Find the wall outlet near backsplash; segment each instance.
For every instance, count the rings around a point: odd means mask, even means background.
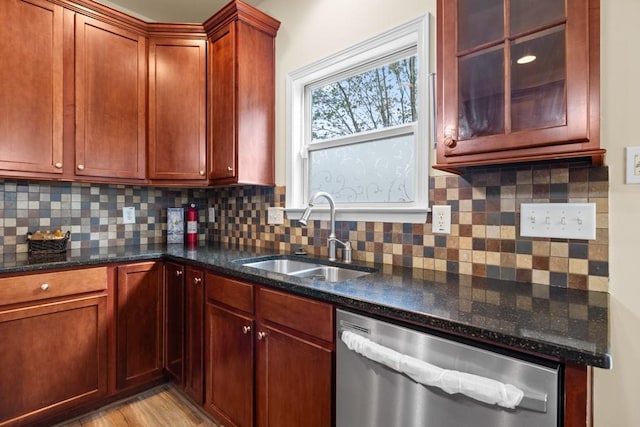
[[[270,225],[280,225],[284,224],[284,208],[276,207],[268,207],[267,222]]]
[[[433,205],[432,208],[432,232],[442,234],[451,234],[451,205]]]

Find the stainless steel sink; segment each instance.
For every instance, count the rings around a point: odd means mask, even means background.
[[[321,280],[329,282],[339,282],[363,276],[368,274],[370,272],[332,266],[319,266],[319,267],[293,272],[289,275],[302,278],[309,278],[315,280]]]
[[[288,259],[270,259],[268,260],[244,263],[243,266],[256,268],[284,274],[290,274],[297,271],[310,269],[320,267],[320,265],[315,263]]]
[[[292,276],[296,277],[329,282],[339,282],[363,276],[369,274],[375,270],[364,267],[357,267],[359,268],[329,265],[325,265],[311,260],[301,260],[282,257],[283,258],[275,258],[258,260],[254,259],[244,260],[238,260],[244,266]]]

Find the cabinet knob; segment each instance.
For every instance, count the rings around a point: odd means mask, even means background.
[[[40,289],[43,291],[47,291],[49,289],[49,285],[48,283],[44,283],[40,285]]]
[[[251,326],[243,326],[242,330],[245,335],[249,333],[251,330]]]
[[[454,128],[450,128],[445,131],[443,143],[446,147],[452,148],[456,146],[457,133]]]
[[[182,276],[183,272],[182,270],[177,270],[176,273],[176,277],[178,277]]]
[[[56,162],[54,165],[54,167],[58,169],[62,169],[63,165],[64,164],[60,162]]]
[[[257,336],[258,340],[263,340],[266,336],[266,332],[258,332]]]
[[[85,165],[80,164],[76,166],[78,167],[76,168],[80,171],[83,171],[85,167],[83,166]]]
[[[205,175],[205,171],[204,170],[200,170],[199,173],[200,176],[204,176]]]
[[[451,148],[455,147],[456,143],[456,141],[453,137],[449,136],[445,137],[443,142],[445,146]]]
[[[194,283],[196,284],[200,284],[202,282],[202,278],[199,277],[195,277],[194,279]]]
[[[228,172],[232,172],[233,170],[234,169],[230,166],[228,166],[227,169]]]

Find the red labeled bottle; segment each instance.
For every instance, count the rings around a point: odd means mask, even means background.
[[[189,246],[196,246],[198,239],[198,213],[197,208],[195,203],[190,203],[187,209],[186,214],[186,244]]]

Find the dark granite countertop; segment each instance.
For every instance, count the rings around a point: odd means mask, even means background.
[[[70,251],[60,256],[39,259],[29,258],[27,254],[3,255],[0,273],[6,274],[95,265],[114,262],[127,262],[160,258],[189,263],[247,280],[333,303],[338,305],[479,341],[567,362],[610,368],[612,363],[609,341],[609,295],[603,292],[585,291],[540,285],[517,283],[417,269],[356,263],[356,266],[377,268],[376,272],[340,283],[330,283],[305,279],[244,267],[238,260],[260,256],[273,256],[279,253],[258,249],[240,250],[217,246],[200,247],[190,251],[179,245],[159,246],[116,247]]]

